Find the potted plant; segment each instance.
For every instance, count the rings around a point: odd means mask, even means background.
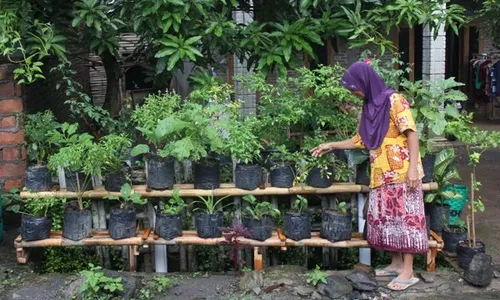
[[[369,157],[370,159],[369,151],[365,150],[356,149],[354,150],[346,150],[346,154],[351,162],[356,166],[356,176],[355,183],[361,185],[369,186],[371,181],[370,162]]]
[[[125,161],[128,151],[132,144],[131,140],[127,137],[123,135],[117,135],[111,134],[102,137],[97,145],[90,150],[89,157],[89,161],[95,166],[96,174],[99,178],[105,178],[105,186],[106,191],[119,192],[126,182],[127,183],[127,176],[125,168]]]
[[[454,104],[448,103],[451,101],[465,101],[468,99],[466,95],[456,88],[465,85],[462,83],[456,82],[454,78],[452,77],[447,79],[436,79],[428,82],[416,81],[417,82],[406,81],[401,84],[405,91],[405,95],[412,104],[412,112],[418,129],[420,146],[420,152],[425,176],[423,182],[430,182],[433,178],[435,154],[431,153],[432,149],[431,139],[436,136],[444,135],[447,123],[458,118],[460,114],[457,108]]]
[[[200,200],[192,202],[194,205],[198,205],[202,207],[196,207],[193,211],[199,211],[196,216],[195,222],[197,234],[200,238],[214,238],[221,237],[222,233],[221,229],[223,225],[223,211],[222,213],[223,206],[219,205],[222,201],[231,196],[224,196],[217,200],[215,200],[214,194],[212,190],[212,194],[206,197],[198,196]]]
[[[301,195],[297,195],[297,198],[293,204],[290,211],[285,214],[284,223],[284,232],[286,237],[296,241],[309,238],[311,237],[311,215],[309,211],[307,211],[308,203],[307,199]]]
[[[484,211],[485,207],[480,197],[476,198],[475,195],[480,190],[481,184],[477,179],[476,172],[480,162],[481,156],[487,149],[499,147],[500,143],[500,133],[495,131],[489,132],[478,128],[472,125],[473,114],[462,114],[458,120],[449,123],[447,127],[447,132],[452,133],[462,142],[464,143],[468,156],[469,165],[471,166],[470,179],[470,200],[468,222],[468,235],[467,240],[458,244],[457,249],[457,261],[460,267],[467,268],[475,254],[485,252],[485,244],[477,240],[475,224],[475,213],[478,211]]]
[[[24,147],[26,150],[27,158],[29,165],[24,174],[24,184],[27,190],[34,192],[47,191],[52,187],[52,176],[46,165],[47,163],[47,158],[54,153],[55,148],[53,144],[51,144],[46,135],[50,131],[58,127],[60,123],[57,123],[53,114],[49,109],[47,111],[34,114],[29,114],[25,116],[23,129],[25,138]]]
[[[436,155],[434,167],[434,180],[438,186],[437,190],[427,192],[425,197],[426,209],[430,216],[430,229],[439,234],[441,234],[443,229],[450,217],[450,208],[446,201],[461,198],[460,194],[449,188],[452,186],[452,180],[460,180],[460,177],[455,165],[455,153],[453,148],[447,148]]]
[[[236,160],[237,164],[235,168],[235,184],[236,188],[248,190],[255,190],[261,185],[262,179],[262,168],[257,162],[260,157],[262,147],[257,136],[253,133],[257,119],[253,117],[248,117],[241,121],[234,121],[229,127],[229,139],[227,145],[233,159]]]
[[[147,203],[147,199],[142,198],[140,194],[134,193],[131,186],[127,183],[121,187],[120,196],[109,195],[104,198],[106,199],[119,201],[121,204],[111,207],[109,221],[109,234],[111,238],[117,240],[136,236],[136,214],[135,205],[143,205]]]
[[[63,237],[77,241],[91,236],[91,230],[92,222],[91,213],[88,207],[88,201],[83,201],[83,196],[84,192],[91,189],[91,176],[96,173],[95,166],[89,159],[89,154],[95,146],[93,142],[93,137],[86,133],[77,134],[78,124],[71,124],[65,123],[61,125],[61,130],[54,130],[49,133],[50,140],[61,147],[58,152],[49,158],[48,167],[53,172],[58,171],[60,167],[63,168],[67,189],[69,191],[75,192],[77,197],[76,206],[72,202],[67,206],[64,214],[63,233]]]
[[[91,177],[96,170],[93,169],[94,166],[89,159],[89,154],[91,150],[95,145],[93,141],[93,137],[87,133],[78,133],[79,128],[78,124],[63,123],[60,128],[51,131],[47,133],[48,138],[50,142],[58,147],[58,151],[49,157],[48,168],[53,172],[59,172],[61,167],[64,172],[64,176],[67,190],[73,192],[82,192],[91,189]]]
[[[457,249],[458,244],[462,242],[467,240],[467,228],[465,223],[463,220],[459,220],[455,225],[450,225],[446,224],[443,229],[442,236],[444,243],[444,250],[451,253],[455,253]]]
[[[171,115],[160,122],[156,130],[157,136],[173,136],[170,140],[159,153],[164,156],[171,156],[180,161],[187,159],[191,160],[194,164],[193,168],[194,186],[197,189],[214,189],[220,187],[220,165],[217,155],[223,154],[226,149],[221,124],[225,124],[225,120],[214,120],[219,112],[224,110],[223,106],[216,104],[205,107],[199,104],[187,102],[177,113]]]
[[[161,202],[156,214],[155,233],[159,235],[160,237],[165,239],[170,240],[177,237],[182,236],[182,218],[181,213],[185,205],[184,200],[180,196],[180,190],[176,188],[173,192],[172,197],[166,201]]]
[[[46,198],[30,198],[23,200],[18,199],[17,201],[19,205],[12,206],[11,211],[22,214],[21,223],[21,236],[24,241],[32,241],[41,240],[49,238],[52,225],[51,217],[53,213],[52,209],[63,206],[67,199],[63,198],[48,197]]]
[[[264,201],[258,202],[255,196],[251,195],[247,195],[242,198],[248,203],[248,205],[243,212],[245,216],[243,219],[244,226],[250,231],[249,238],[257,240],[263,241],[271,237],[274,226],[273,218],[274,218],[280,215],[280,211],[273,207],[271,203]]]
[[[162,190],[172,188],[175,181],[174,158],[169,155],[169,153],[162,151],[172,137],[165,132],[162,134],[158,134],[157,128],[160,122],[174,113],[179,107],[181,99],[179,95],[167,92],[155,95],[149,95],[145,100],[144,104],[137,108],[132,115],[132,119],[148,144],[140,144],[134,147],[131,152],[131,156],[136,156],[146,154],[147,162],[146,170],[147,184],[151,189]]]
[[[321,237],[333,242],[337,241],[350,240],[352,233],[352,215],[346,203],[337,201],[337,208],[323,211],[321,229],[320,233]]]
[[[301,155],[295,152],[292,152],[283,145],[277,147],[275,152],[270,153],[268,159],[270,170],[270,182],[272,187],[285,188],[289,188],[293,186],[296,178],[296,165],[299,160],[300,162]]]

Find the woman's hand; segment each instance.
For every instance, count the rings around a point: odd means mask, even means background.
[[[418,173],[417,168],[416,166],[410,166],[410,167],[407,174],[407,183],[411,191],[412,190],[416,189],[419,186],[420,180],[418,177]]]
[[[330,152],[335,149],[334,148],[333,143],[325,143],[311,149],[310,151],[313,157],[320,157],[324,155],[326,153]]]

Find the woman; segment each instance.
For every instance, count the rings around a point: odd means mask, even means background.
[[[356,62],[344,73],[341,84],[364,101],[358,132],[352,139],[339,142],[325,143],[311,149],[312,155],[317,157],[336,149],[366,148],[370,150],[371,178],[367,219],[368,225],[367,239],[371,247],[392,252],[392,263],[384,269],[376,270],[377,276],[396,276],[387,286],[393,290],[404,290],[418,282],[413,273],[414,254],[428,252],[428,245],[421,180],[424,175],[420,160],[417,130],[407,101],[399,94],[388,88],[381,78],[366,62]]]

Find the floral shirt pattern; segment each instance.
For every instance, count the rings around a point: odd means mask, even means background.
[[[390,121],[388,131],[380,147],[370,151],[371,175],[371,179],[370,188],[377,188],[383,185],[406,182],[406,177],[409,167],[409,153],[407,136],[403,133],[407,130],[417,131],[408,101],[402,95],[394,93],[391,97],[391,102]],[[358,132],[352,139],[357,148],[365,148],[365,147]],[[417,166],[419,178],[423,178],[424,174],[420,158],[420,156]]]

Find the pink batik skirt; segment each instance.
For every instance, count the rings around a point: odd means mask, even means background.
[[[376,249],[388,251],[410,253],[426,253],[428,250],[428,240],[422,188],[420,186],[414,190],[410,190],[406,183],[399,184],[388,184],[371,190],[369,197],[369,205],[367,217],[367,240],[371,247]]]

